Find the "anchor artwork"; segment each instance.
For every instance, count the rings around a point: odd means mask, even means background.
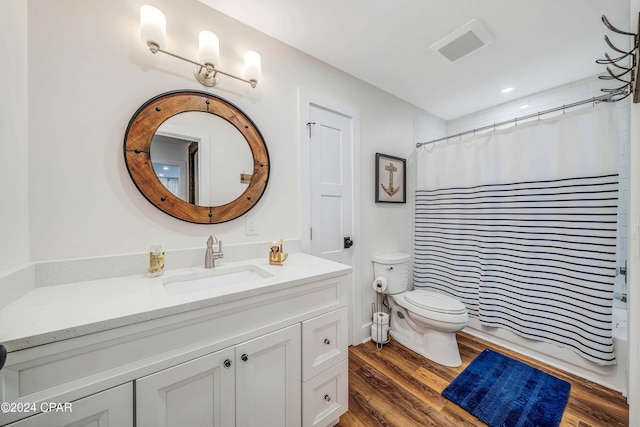
[[[406,159],[379,153],[376,153],[376,202],[406,203]]]
[[[390,162],[385,168],[389,173],[389,186],[387,187],[383,184],[381,182],[381,186],[383,189],[389,196],[393,197],[394,194],[398,191],[400,187],[396,187],[394,190],[393,183],[393,173],[398,171],[398,168],[394,166],[392,162]]]

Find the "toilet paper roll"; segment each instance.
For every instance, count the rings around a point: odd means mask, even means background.
[[[379,276],[378,275],[373,282],[373,289],[377,292],[381,293],[387,290],[387,281],[385,277]]]
[[[389,314],[388,314],[384,312],[375,312],[373,316],[373,324],[382,325],[388,325],[389,323]]]
[[[374,342],[381,344],[385,344],[389,342],[389,335],[388,337],[389,329],[389,325],[380,325],[372,324],[371,329],[371,337]]]

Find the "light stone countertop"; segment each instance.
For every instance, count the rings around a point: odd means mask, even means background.
[[[168,271],[163,276],[152,278],[138,275],[41,287],[37,287],[0,310],[0,340],[10,352],[163,317],[232,301],[315,281],[348,274],[352,267],[302,253],[289,254],[283,266],[269,265],[267,257],[243,261],[225,263],[217,260],[215,269],[206,270],[202,267],[186,268]],[[254,265],[272,274],[271,277],[200,291],[170,296],[165,290],[163,283],[172,277],[185,275],[211,272],[215,274],[227,269],[244,265]]]

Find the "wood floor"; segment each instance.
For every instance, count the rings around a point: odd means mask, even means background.
[[[544,364],[463,333],[458,333],[458,341],[463,363],[461,367],[451,368],[436,364],[392,341],[379,352],[372,341],[349,348],[349,411],[340,418],[339,427],[358,427],[391,426],[403,427],[426,426],[446,427],[451,426],[487,426],[485,424],[453,403],[441,396],[441,392],[484,348],[490,348],[570,382],[571,388],[569,399],[560,426],[591,427],[628,426],[628,406],[625,399],[621,394]]]

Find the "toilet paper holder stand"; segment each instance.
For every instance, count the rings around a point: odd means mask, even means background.
[[[374,280],[372,285],[376,295],[376,301],[372,305],[372,314],[371,337],[372,341],[374,341],[378,350],[382,349],[383,345],[389,343],[390,317],[390,306],[388,300],[388,294],[385,292],[387,288],[387,283],[386,278],[382,276],[374,277]]]

